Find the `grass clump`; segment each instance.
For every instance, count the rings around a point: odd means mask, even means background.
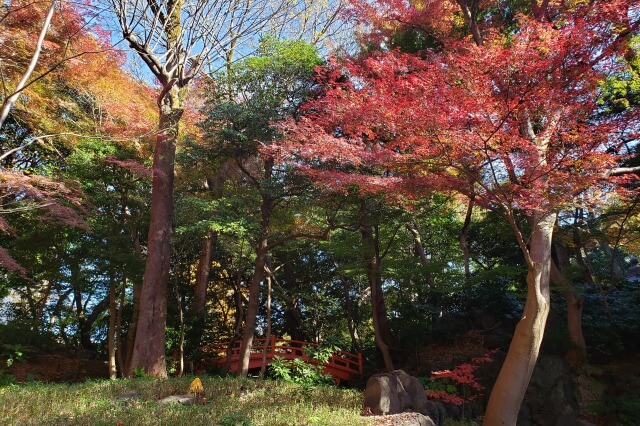
[[[191,406],[157,404],[158,400],[171,395],[187,393],[193,377],[164,380],[136,379],[108,381],[91,381],[75,384],[43,384],[11,385],[0,389],[0,425],[167,425],[186,424],[190,426],[205,425],[243,426],[278,425],[369,425],[368,419],[359,416],[362,400],[361,392],[327,387],[311,388],[289,383],[229,378],[201,377],[203,387],[202,404]],[[139,396],[132,400],[117,399],[116,396],[135,390]]]

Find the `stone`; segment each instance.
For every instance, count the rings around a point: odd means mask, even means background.
[[[374,416],[370,417],[373,424],[377,426],[437,426],[430,417],[424,415],[419,413],[409,412],[399,414],[380,416]]]
[[[444,407],[428,399],[423,386],[418,379],[401,370],[396,370],[390,373],[377,374],[370,377],[365,390],[365,408],[369,408],[374,415],[392,415],[412,411],[429,417],[434,424],[440,426],[444,423]]]
[[[166,405],[179,403],[185,405],[189,406],[194,404],[194,396],[191,394],[186,394],[182,395],[173,395],[162,399],[157,402],[160,404]]]

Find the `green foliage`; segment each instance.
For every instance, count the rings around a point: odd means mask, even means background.
[[[0,343],[0,361],[4,361],[0,366],[0,387],[9,385],[13,383],[15,378],[10,374],[8,373],[8,369],[17,361],[24,361],[24,353],[28,349],[18,344]]]
[[[623,66],[623,70],[609,77],[603,82],[601,90],[602,92],[599,102],[603,107],[606,113],[620,113],[640,106],[640,36],[636,36],[631,39],[629,48],[631,52],[628,57],[624,58]]]
[[[323,368],[322,364],[328,362],[336,348],[332,347],[320,347],[316,348],[309,346],[305,348],[305,355],[310,359],[316,361],[316,363],[306,362],[299,358],[291,360],[287,360],[276,355],[270,365],[270,370],[271,374],[275,379],[290,383],[301,385],[305,387],[314,386],[326,386],[334,384],[333,376],[323,374]]]
[[[147,376],[147,374],[144,368],[142,367],[134,367],[132,370],[135,378],[146,378]]]

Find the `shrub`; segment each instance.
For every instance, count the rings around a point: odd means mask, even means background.
[[[278,356],[274,357],[270,365],[270,370],[272,377],[286,382],[299,384],[303,386],[334,385],[334,381],[332,376],[323,373],[324,368],[323,364],[328,362],[336,348],[331,346],[314,348],[309,346],[305,348],[306,357],[316,362],[306,362],[299,358],[288,360]]]

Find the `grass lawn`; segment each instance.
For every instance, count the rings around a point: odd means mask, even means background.
[[[370,425],[369,420],[359,415],[362,404],[362,393],[358,391],[333,388],[306,388],[281,382],[209,377],[201,377],[204,388],[205,404],[190,406],[159,404],[155,401],[170,395],[187,393],[193,377],[164,380],[142,379],[89,381],[77,384],[50,384],[36,383],[24,385],[13,385],[0,388],[0,425],[169,425],[173,426],[220,425],[228,426],[261,425]],[[119,400],[113,397],[129,391],[138,391],[139,398],[131,401]]]

